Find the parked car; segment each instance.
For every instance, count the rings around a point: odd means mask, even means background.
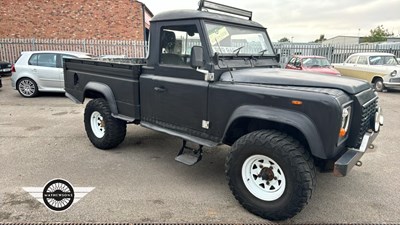
[[[400,88],[400,66],[396,58],[393,54],[389,53],[383,53],[371,52],[369,53],[359,53],[353,54],[348,57],[344,63],[338,64],[334,64],[334,66],[343,76],[347,76],[362,79],[367,81],[373,84],[374,88],[378,91],[382,91],[387,88]]]
[[[11,63],[2,61],[0,61],[0,76],[9,75],[11,75],[11,67],[12,67]]]
[[[287,69],[300,70],[307,72],[311,72],[325,74],[331,75],[340,76],[340,72],[333,68],[330,63],[325,57],[319,56],[304,56],[296,55],[291,58],[285,68]]]
[[[88,59],[92,57],[90,54],[82,52],[56,51],[28,51],[26,52],[22,52],[20,57],[12,68],[12,74],[11,78],[12,82],[12,87],[16,89],[24,97],[32,97],[37,96],[39,92],[64,92],[63,58],[84,58]]]

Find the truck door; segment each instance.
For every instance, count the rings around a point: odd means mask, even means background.
[[[195,135],[206,130],[202,127],[202,121],[207,119],[207,96],[209,83],[204,80],[204,74],[190,67],[190,56],[192,46],[202,46],[198,31],[197,25],[193,24],[178,25],[161,27],[160,38],[159,62],[154,71],[154,75],[149,76],[145,75],[141,77],[141,99],[143,120],[147,119],[159,126]],[[148,90],[142,90],[143,87]]]

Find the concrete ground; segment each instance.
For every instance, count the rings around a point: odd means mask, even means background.
[[[179,139],[133,125],[129,126],[125,141],[116,149],[111,151],[102,151],[95,148],[87,138],[83,125],[83,115],[84,105],[76,105],[61,94],[46,94],[36,98],[29,99],[21,97],[16,90],[12,90],[9,77],[3,77],[4,86],[0,91],[0,222],[38,222],[47,221],[56,222],[192,222],[259,223],[268,222],[246,211],[233,197],[226,182],[224,171],[224,162],[230,147],[207,148],[202,161],[193,167],[188,167],[173,160],[181,144]],[[337,178],[330,174],[317,173],[317,186],[310,204],[299,214],[285,223],[313,223],[400,222],[400,156],[399,152],[400,128],[400,92],[380,93],[380,103],[384,110],[385,126],[375,142],[375,148],[362,157],[363,167],[356,167],[346,178]],[[57,213],[50,211],[21,188],[29,186],[42,187],[48,181],[55,178],[65,178],[77,187],[95,187],[95,189],[65,212]]]

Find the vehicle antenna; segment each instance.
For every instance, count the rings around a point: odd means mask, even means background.
[[[227,65],[229,64],[225,64],[223,60],[221,60],[226,66],[227,67],[231,77],[231,82],[233,83],[235,82],[234,79],[233,75],[231,71],[231,68]],[[217,39],[215,39],[216,42],[222,56],[222,50],[220,45]]]

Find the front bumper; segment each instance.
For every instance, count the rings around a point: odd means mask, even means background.
[[[387,88],[398,89],[400,89],[400,82],[384,82],[384,86]]]
[[[357,149],[353,148],[349,148],[335,163],[333,172],[334,176],[342,177],[347,175],[352,168],[356,165],[359,160],[364,154],[369,147],[375,139],[379,133],[381,125],[383,127],[383,117],[381,109],[379,108],[376,113],[374,120],[374,128],[365,133],[362,140],[360,147]]]

